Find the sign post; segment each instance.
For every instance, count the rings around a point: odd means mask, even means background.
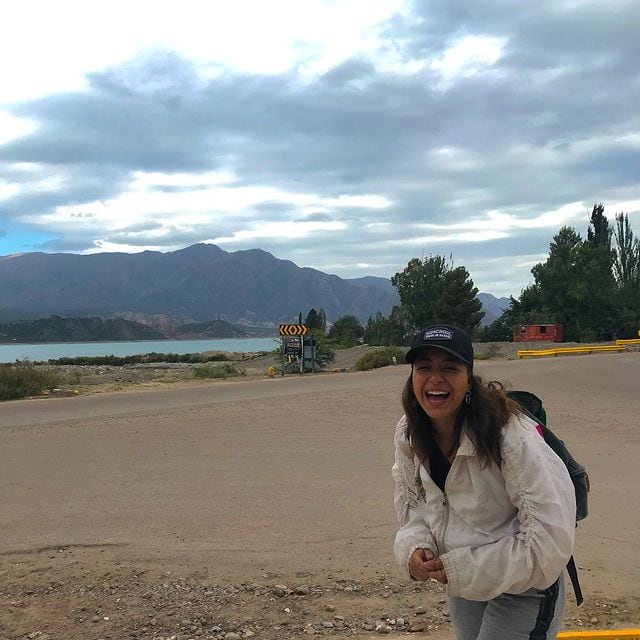
[[[279,329],[280,336],[282,337],[282,376],[284,376],[285,364],[285,358],[295,356],[300,361],[300,372],[303,372],[303,337],[307,332],[307,327],[303,324],[280,324]]]
[[[303,351],[304,371],[311,371],[315,373],[316,369],[316,343],[314,334],[310,334],[305,338],[303,345]]]

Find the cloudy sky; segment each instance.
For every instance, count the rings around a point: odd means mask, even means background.
[[[213,242],[228,251],[260,247],[283,259],[348,278],[369,275],[390,277],[414,257],[452,255],[455,264],[466,266],[479,289],[498,295],[516,294],[531,281],[530,267],[543,259],[553,236],[564,223],[584,232],[593,202],[603,202],[610,217],[621,210],[629,213],[633,229],[640,234],[640,6],[637,0],[514,2],[510,0],[181,0],[74,1],[22,0],[3,7],[0,32],[0,255],[31,251],[89,253],[111,251],[175,250],[199,242]]]

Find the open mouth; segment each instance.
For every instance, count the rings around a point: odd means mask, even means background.
[[[444,404],[449,397],[450,393],[445,391],[437,391],[427,391],[425,395],[429,404],[436,406]]]

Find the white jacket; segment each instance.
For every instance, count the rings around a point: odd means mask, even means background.
[[[564,464],[540,436],[533,421],[523,414],[513,415],[503,430],[502,467],[494,463],[482,469],[472,441],[464,432],[445,484],[444,494],[431,479],[429,472],[414,456],[406,437],[406,421],[404,416],[397,425],[395,436],[395,460],[392,470],[395,486],[394,502],[400,525],[395,541],[395,554],[399,563],[407,569],[410,556],[417,548],[427,548],[441,558],[448,578],[447,594],[484,602],[504,593],[519,594],[530,588],[545,589],[556,581],[572,554],[575,540],[576,508],[574,487]]]

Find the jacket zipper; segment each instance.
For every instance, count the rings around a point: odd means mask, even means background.
[[[450,514],[449,503],[446,491],[447,485],[451,477],[457,459],[457,455],[453,461],[449,470],[449,472],[445,481],[445,485],[443,493],[442,504],[444,512],[444,522],[442,538],[442,549],[439,549],[439,556],[447,552],[445,542],[449,524],[449,518]]]
[[[446,547],[445,543],[449,522],[449,504],[448,499],[446,493],[443,492],[443,496],[442,503],[444,510],[444,524],[443,529],[441,549],[439,551],[439,555],[446,553]]]

